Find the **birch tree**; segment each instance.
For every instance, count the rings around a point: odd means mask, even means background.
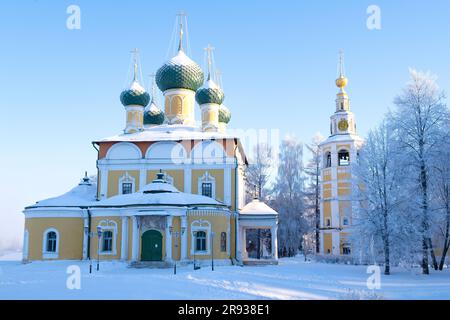
[[[423,274],[429,274],[429,254],[433,259],[433,265],[437,267],[432,244],[430,229],[429,177],[431,161],[439,152],[439,143],[442,139],[442,129],[448,117],[444,101],[444,95],[437,85],[436,76],[410,69],[410,80],[400,95],[396,97],[394,101],[396,108],[391,115],[391,120],[396,129],[399,146],[405,155],[401,164],[411,168],[415,179],[411,192],[416,191],[420,197],[416,207],[420,212],[420,225],[422,256],[421,266]]]

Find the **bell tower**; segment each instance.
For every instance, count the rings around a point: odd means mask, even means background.
[[[330,136],[320,144],[321,166],[320,192],[321,196],[320,205],[320,250],[321,254],[344,255],[351,254],[352,249],[348,239],[350,227],[352,223],[353,191],[355,180],[352,171],[353,164],[356,160],[358,153],[363,141],[357,134],[354,114],[351,110],[349,97],[345,89],[348,83],[348,79],[345,75],[343,54],[341,50],[339,57],[338,77],[335,82],[339,90],[336,97],[336,106],[335,111],[330,118]]]

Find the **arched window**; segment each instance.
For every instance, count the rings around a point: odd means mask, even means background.
[[[58,256],[59,244],[59,234],[57,230],[53,228],[52,228],[45,230],[43,237],[43,257],[44,259],[51,258],[57,258]]]
[[[99,253],[103,255],[117,255],[117,223],[112,220],[101,220],[97,226],[101,228],[102,232],[101,238],[99,240],[99,245],[98,249],[101,251]]]
[[[328,151],[325,155],[325,167],[327,168],[331,167],[332,163],[331,162],[332,158],[331,157],[331,153],[329,152]]]
[[[56,253],[57,243],[57,236],[56,232],[52,231],[47,233],[46,248],[46,252],[51,253]]]
[[[221,235],[220,244],[221,252],[226,252],[227,250],[227,237],[226,232],[222,232]]]
[[[111,252],[113,248],[113,232],[109,230],[108,231],[104,231],[102,234],[102,251],[105,252]]]
[[[349,152],[346,150],[340,150],[338,154],[338,165],[341,166],[348,166],[350,163],[350,159]]]
[[[206,251],[206,232],[204,231],[197,231],[195,234],[195,250],[198,251]]]

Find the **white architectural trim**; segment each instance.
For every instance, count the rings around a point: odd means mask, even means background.
[[[47,229],[46,229],[43,234],[42,245],[42,258],[45,259],[57,259],[59,254],[60,235],[57,229],[52,227]],[[48,252],[47,249],[47,237],[49,232],[55,232],[56,234],[56,248],[55,252]]]
[[[166,219],[165,238],[165,246],[166,256],[165,261],[171,262],[172,260],[172,236],[170,233],[170,227],[172,226],[173,218],[172,216],[167,216]]]
[[[136,144],[128,142],[120,142],[112,145],[108,150],[105,159],[112,160],[121,160],[130,159],[130,155],[123,159],[111,159],[112,153],[114,153],[116,149],[120,149],[121,147],[126,148],[130,148],[134,149],[135,152],[136,150],[136,155],[133,159],[135,160],[142,159],[142,153],[140,149]]]
[[[187,193],[191,193],[192,179],[192,170],[189,168],[184,167],[184,192]]]
[[[128,218],[129,217],[126,216],[122,217],[122,222],[121,227],[122,231],[121,240],[121,260],[123,261],[127,260],[128,256]]]
[[[139,241],[140,241],[139,236],[139,230],[138,221],[136,216],[132,216],[132,224],[133,222],[132,229],[132,253],[131,260],[134,261],[138,261]]]
[[[119,195],[123,194],[123,183],[131,183],[132,185],[132,193],[136,192],[136,187],[135,178],[129,175],[128,171],[126,171],[124,175],[121,177],[119,179],[118,185]]]
[[[82,258],[83,260],[87,260],[88,242],[89,235],[87,232],[83,232],[83,247]],[[89,220],[86,216],[83,220],[83,224],[84,230],[89,227]]]
[[[211,198],[216,199],[216,180],[214,176],[210,175],[208,171],[207,170],[203,176],[198,178],[198,188],[197,190],[199,195],[202,195],[202,184],[205,183],[211,183],[212,187],[212,193]]]
[[[117,227],[117,223],[113,220],[101,220],[98,224],[99,228],[100,226],[103,234],[101,239],[98,240],[102,243],[100,243],[100,250],[99,254],[102,255],[116,255],[117,253],[117,233],[118,235]],[[103,251],[103,236],[105,231],[112,231],[113,236],[112,243],[112,250],[110,251]]]
[[[209,221],[205,220],[194,220],[191,224],[191,255],[209,255],[211,250],[210,241],[211,228],[211,224]],[[196,240],[194,233],[198,231],[202,231],[206,232],[206,250],[204,251],[197,251],[195,250]]]
[[[181,238],[181,249],[180,247],[181,253],[181,261],[187,260],[188,254],[187,256],[188,250],[188,233],[187,216],[181,216],[181,229],[182,231],[184,227],[184,233],[182,233]]]
[[[28,260],[29,250],[29,232],[26,228],[24,232],[23,243],[23,252],[22,257],[23,261],[27,261]]]

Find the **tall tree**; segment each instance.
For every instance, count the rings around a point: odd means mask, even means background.
[[[303,236],[308,230],[309,227],[304,217],[305,207],[304,179],[303,172],[303,147],[302,143],[293,138],[287,138],[281,142],[278,171],[274,185],[272,205],[279,214],[279,222],[278,235],[280,256],[295,256],[302,247]]]
[[[401,186],[405,171],[402,167],[397,166],[399,155],[396,149],[396,143],[393,137],[393,132],[384,120],[380,126],[370,132],[364,146],[360,151],[359,158],[354,170],[356,176],[358,180],[358,198],[361,204],[356,211],[354,224],[356,232],[361,237],[365,237],[369,236],[369,240],[379,237],[379,241],[384,256],[385,274],[390,275],[392,242],[397,235],[395,235],[396,229],[394,225],[400,221],[399,212],[406,199],[404,190]]]
[[[439,151],[439,143],[442,139],[442,127],[448,119],[447,112],[444,102],[444,95],[437,85],[436,76],[410,69],[410,80],[400,95],[395,98],[396,109],[391,116],[392,121],[397,130],[397,139],[405,155],[403,164],[412,168],[417,182],[414,186],[421,197],[417,207],[421,211],[420,222],[422,261],[422,270],[423,274],[429,274],[429,254],[434,257],[434,253],[432,245],[430,232],[429,185],[430,161]],[[437,267],[437,263],[434,258],[433,264]]]
[[[308,204],[309,209],[312,211],[314,218],[314,233],[315,249],[316,253],[320,253],[320,179],[321,157],[320,151],[319,147],[320,143],[324,141],[324,137],[320,133],[316,133],[309,144],[305,144],[307,148],[311,154],[311,158],[305,168],[305,172],[309,178],[308,186],[307,190]]]

